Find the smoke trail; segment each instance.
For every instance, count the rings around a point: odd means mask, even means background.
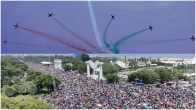
[[[7,43],[16,45],[27,46],[32,47],[36,47],[40,48],[41,47],[46,48],[50,48],[49,45],[45,45],[35,44],[25,43],[21,42],[9,41],[5,41],[7,42],[2,44],[7,45]]]
[[[107,37],[106,35],[110,25],[112,22],[113,18],[111,18],[106,26],[106,27],[103,34],[103,40],[105,47],[109,49],[110,47],[111,49],[111,45],[107,42],[106,36]]]
[[[102,43],[100,38],[100,34],[97,26],[96,20],[93,9],[92,5],[90,0],[88,2],[88,7],[91,20],[92,26],[93,24],[93,29],[95,34],[96,40],[99,46],[99,47],[104,48],[103,44]]]
[[[117,47],[121,44],[123,43],[130,38],[135,36],[136,35],[144,32],[150,29],[148,28],[144,28],[146,29],[143,29],[139,31],[133,33],[122,38],[115,43],[114,44],[114,45],[112,46]]]
[[[92,48],[92,49],[96,49],[96,46],[89,42],[85,39],[81,37],[81,36],[74,32],[63,23],[58,19],[55,17],[53,17],[53,20],[62,28],[66,31],[72,34],[73,36],[81,41]]]
[[[116,54],[120,53],[119,47],[121,43],[122,44],[123,43],[130,38],[135,36],[136,35],[144,32],[150,29],[148,28],[144,28],[146,29],[143,29],[139,31],[133,33],[124,37],[117,41],[112,45],[111,44],[110,50],[113,51],[111,52]]]
[[[82,52],[89,53],[91,52],[87,50],[79,47],[77,47],[69,43],[64,41],[65,40],[60,39],[55,36],[50,35],[46,33],[34,30],[20,26],[18,28],[32,33],[37,34],[50,40],[53,41],[63,44],[65,46],[67,46],[76,50],[78,50]]]
[[[20,42],[11,41],[3,40],[3,43],[2,44],[6,46],[7,46],[9,42],[9,45],[15,45],[25,47],[35,48],[33,47],[42,48],[46,48],[50,50],[51,49],[49,45],[45,45],[35,44],[28,43]]]

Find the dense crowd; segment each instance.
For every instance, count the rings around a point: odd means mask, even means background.
[[[75,109],[80,108],[78,109],[89,108],[103,108],[112,109],[112,108],[116,109],[137,108],[141,109],[148,108],[182,108],[191,109],[195,108],[194,106],[195,102],[194,87],[181,88],[179,87],[177,88],[173,86],[164,85],[160,85],[159,87],[152,85],[146,85],[140,86],[127,83],[108,84],[103,81],[97,81],[87,77],[85,75],[77,74],[77,72],[68,72],[58,71],[58,74],[63,78],[62,84],[51,94],[43,97],[48,101],[53,104],[60,109]]]

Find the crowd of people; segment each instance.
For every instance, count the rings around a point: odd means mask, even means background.
[[[83,108],[90,109],[100,108],[105,109],[123,109],[134,108],[143,109],[148,108],[161,109],[165,108],[170,109],[170,108],[195,109],[195,100],[194,87],[183,88],[166,85],[160,85],[159,87],[152,85],[140,85],[140,86],[128,83],[109,84],[103,81],[97,81],[76,72],[68,72],[58,71],[58,75],[62,76],[62,83],[52,94],[44,96],[45,99],[59,109],[85,109]]]

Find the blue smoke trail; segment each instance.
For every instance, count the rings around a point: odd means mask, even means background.
[[[130,38],[136,36],[136,35],[144,32],[150,29],[146,28],[144,29],[143,29],[139,31],[133,33],[122,38],[115,43],[114,46],[116,46],[116,47],[123,43]]]
[[[111,18],[107,25],[106,26],[106,27],[103,34],[103,39],[102,39],[104,44],[106,48],[111,48],[111,44],[108,43],[106,38],[107,36],[106,35],[110,25],[111,24],[113,19]]]
[[[106,26],[105,31],[104,29],[103,40],[102,38],[103,44],[100,39],[100,35],[99,30],[98,30],[96,21],[93,9],[91,2],[92,1],[88,1],[88,6],[91,19],[91,22],[93,26],[94,31],[98,45],[102,48],[106,48],[111,51],[113,52],[111,53],[119,53],[120,51],[118,47],[119,47],[119,45],[126,41],[128,39],[140,33],[144,32],[150,28],[146,28],[137,32],[131,34],[126,36],[119,40],[115,43],[113,44],[108,43],[106,38],[106,34],[110,25],[112,21],[112,17],[111,19]]]
[[[148,28],[144,28],[146,29],[143,29],[139,31],[133,33],[124,37],[117,41],[112,45],[111,50],[113,53],[119,53],[120,52],[119,47],[120,45],[124,43],[124,42],[130,38],[135,36],[148,30],[150,29]]]

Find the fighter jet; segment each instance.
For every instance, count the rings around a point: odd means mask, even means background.
[[[195,36],[193,34],[192,37],[189,38],[193,41],[195,41]]]
[[[113,15],[110,16],[112,17],[110,18],[115,19],[115,16]]]
[[[48,12],[48,17],[52,17],[53,15],[53,13],[51,11],[49,14]]]
[[[19,26],[20,25],[16,24],[12,26],[14,26],[14,29],[18,28]]]
[[[154,28],[150,25],[149,24],[148,28],[151,32],[153,29]]]
[[[7,44],[7,40],[3,40],[3,44]]]

